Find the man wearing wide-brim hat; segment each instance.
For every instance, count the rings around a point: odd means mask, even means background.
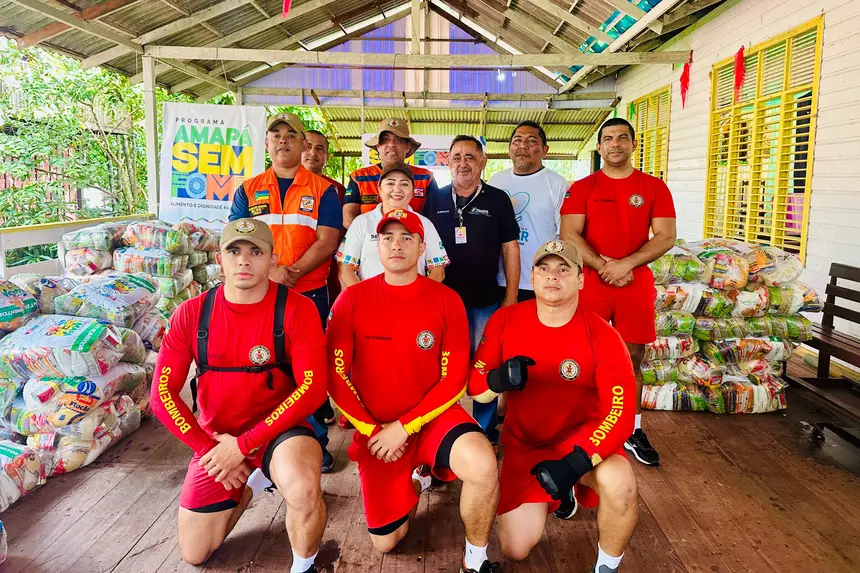
[[[351,223],[358,215],[369,212],[376,208],[379,202],[378,185],[382,171],[395,164],[403,162],[420,148],[421,144],[411,136],[407,121],[399,118],[387,118],[380,122],[377,135],[367,141],[364,145],[377,150],[380,163],[356,170],[351,175],[344,198],[343,217],[344,226],[348,228]],[[412,165],[414,184],[414,196],[409,206],[416,212],[421,212],[426,197],[438,189],[432,174],[429,170]]]

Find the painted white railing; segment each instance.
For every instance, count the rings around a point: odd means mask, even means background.
[[[106,222],[153,219],[155,215],[147,214],[100,218],[17,227],[0,228],[0,279],[19,273],[36,273],[44,275],[57,275],[62,273],[64,252],[61,243],[58,249],[58,258],[35,263],[10,267],[6,267],[6,252],[12,249],[48,244],[58,244],[63,234],[76,230]]]

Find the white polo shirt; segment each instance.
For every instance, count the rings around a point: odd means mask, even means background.
[[[384,268],[380,260],[377,248],[378,238],[376,229],[383,216],[383,207],[380,203],[374,210],[360,215],[353,220],[340,246],[335,258],[338,263],[345,263],[356,268],[361,281],[384,273]],[[424,227],[426,250],[419,260],[418,270],[421,275],[425,275],[428,269],[450,264],[449,258],[437,231],[431,221],[422,215],[417,214]]]
[[[488,184],[506,191],[511,197],[517,221],[520,227],[520,239],[521,275],[518,288],[522,290],[533,290],[531,283],[531,275],[532,259],[540,246],[547,241],[557,238],[560,231],[560,209],[570,183],[561,175],[545,167],[535,173],[522,176],[513,173],[513,168],[496,173],[489,179]],[[500,264],[499,285],[506,286],[505,276]]]

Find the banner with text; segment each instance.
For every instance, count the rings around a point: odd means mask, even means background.
[[[176,103],[165,103],[162,136],[159,219],[170,223],[191,222],[201,226],[220,229],[226,224],[234,194],[243,181],[263,171],[265,166],[265,109],[261,106],[234,106]]]

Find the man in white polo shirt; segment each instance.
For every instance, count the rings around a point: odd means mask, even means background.
[[[509,155],[513,163],[513,168],[496,173],[489,179],[488,184],[506,191],[511,197],[520,232],[519,242],[521,266],[518,302],[535,298],[531,278],[532,258],[542,245],[558,236],[560,224],[560,209],[569,184],[563,176],[543,166],[542,161],[549,151],[545,131],[536,122],[524,121],[515,128],[509,144]],[[506,286],[504,272],[499,273],[499,285]]]
[[[339,277],[345,288],[383,273],[384,269],[380,260],[377,247],[378,237],[376,230],[378,222],[383,218],[383,214],[395,209],[408,209],[414,193],[413,173],[410,167],[403,162],[388,167],[381,173],[379,183],[379,194],[382,202],[372,211],[360,215],[354,219],[336,255],[336,259],[339,264]],[[446,251],[436,229],[430,221],[419,214],[425,230],[426,250],[419,260],[418,267],[419,274],[440,282],[444,279],[444,269],[450,262]]]

